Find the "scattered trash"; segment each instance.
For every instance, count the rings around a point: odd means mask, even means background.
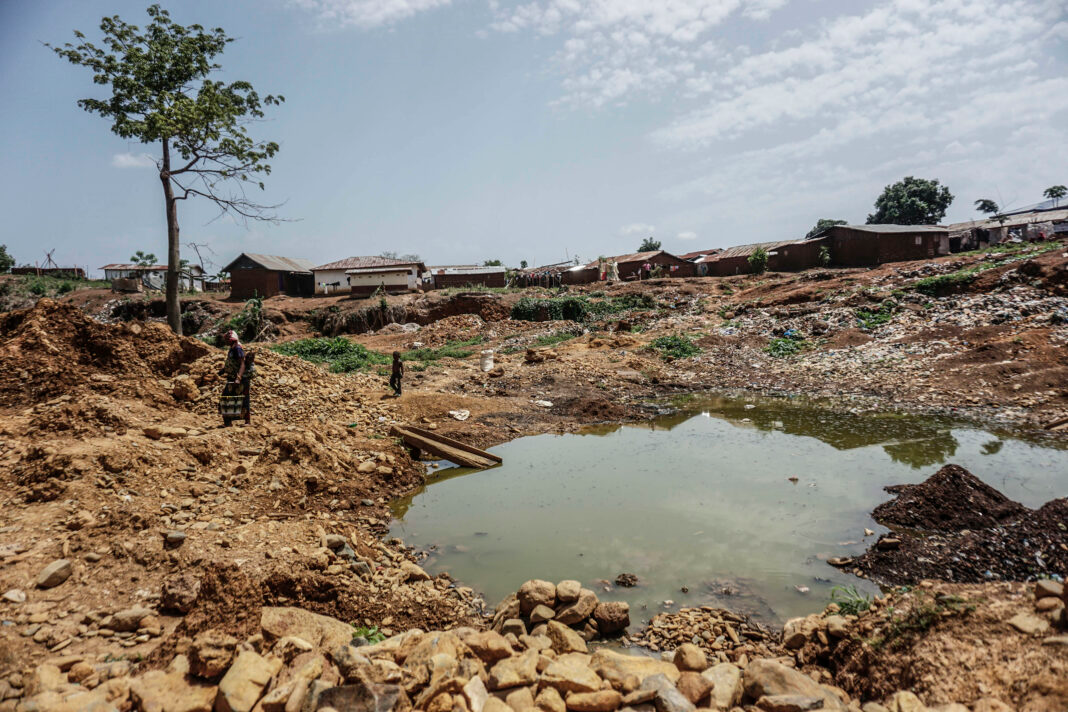
[[[533,400],[534,405],[545,408],[549,408],[553,407],[553,403],[551,401],[543,400]]]
[[[873,530],[866,528],[864,530],[864,535],[867,536],[872,536],[876,533]]]
[[[491,349],[481,350],[480,363],[481,371],[486,372],[492,371],[494,367],[494,351]]]
[[[448,412],[451,417],[458,421],[463,421],[467,420],[470,416],[470,410],[452,410]]]
[[[789,482],[796,484],[799,480],[799,478],[795,476],[792,476],[787,478]]]
[[[806,586],[802,585],[795,585],[794,587],[797,592],[801,594],[807,594],[810,592],[810,588]]]

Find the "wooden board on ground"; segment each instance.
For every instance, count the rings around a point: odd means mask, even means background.
[[[503,461],[501,457],[447,437],[419,428],[411,426],[405,427],[393,426],[391,434],[400,438],[409,446],[421,452],[425,452],[462,466],[482,469],[495,466]]]

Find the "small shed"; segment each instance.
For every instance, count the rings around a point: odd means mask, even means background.
[[[429,267],[435,289],[452,288],[460,288],[477,285],[494,288],[502,288],[506,286],[506,269],[502,266],[454,265],[445,265]]]
[[[872,224],[868,225],[832,225],[813,239],[825,239],[830,252],[832,264],[844,266],[871,266],[891,262],[927,259],[950,253],[949,231],[946,227],[930,225],[909,225]]]
[[[133,263],[112,263],[99,268],[104,271],[106,280],[127,279],[139,280],[146,289],[164,290],[166,285],[167,265],[141,265]],[[204,276],[202,268],[198,265],[189,264],[185,267],[183,273],[179,277],[179,289],[186,291],[204,291]]]
[[[281,294],[293,296],[310,296],[313,292],[312,271],[313,263],[309,260],[251,253],[243,253],[222,270],[230,274],[231,297],[239,299],[249,299],[255,297],[265,298]]]
[[[727,248],[714,255],[707,256],[704,261],[698,264],[699,270],[702,265],[707,265],[707,274],[711,276],[727,276],[751,273],[752,269],[749,263],[749,257],[759,249],[763,249],[768,255],[767,270],[772,271],[799,271],[819,265],[819,248],[824,245],[823,240],[791,240],[754,243]]]
[[[422,287],[427,270],[423,263],[377,256],[352,257],[318,266],[313,269],[316,294],[331,294],[339,290],[349,292],[356,296],[369,296],[379,289],[392,294],[414,291]]]

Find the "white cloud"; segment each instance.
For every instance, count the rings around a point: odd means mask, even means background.
[[[138,154],[128,153],[120,153],[112,155],[111,166],[118,168],[147,168],[156,166],[155,159],[148,154],[142,153]]]
[[[677,234],[677,238],[681,240],[687,240],[687,241],[696,239],[698,236],[696,232],[690,231],[684,231]]]
[[[411,18],[418,13],[450,5],[452,0],[292,0],[293,4],[301,8],[312,12],[323,25],[338,27],[354,26],[363,29],[371,29],[396,23]]]
[[[655,231],[655,226],[643,223],[633,223],[621,227],[619,231],[621,235],[626,236],[634,235],[638,234],[643,235],[652,235]]]

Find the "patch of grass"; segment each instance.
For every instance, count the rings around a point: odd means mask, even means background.
[[[856,615],[869,609],[871,605],[872,599],[859,592],[854,585],[840,585],[834,586],[831,590],[831,602],[835,603],[839,606],[839,610],[842,615]]]
[[[277,353],[299,357],[310,362],[327,365],[332,372],[339,373],[365,370],[374,366],[391,363],[391,357],[369,350],[364,346],[340,336],[332,338],[310,338],[278,344],[270,348]]]
[[[385,634],[381,632],[378,626],[358,626],[360,627],[353,626],[353,641],[357,638],[362,638],[366,640],[371,644],[375,644],[384,641],[386,638]]]
[[[945,291],[972,283],[978,277],[979,267],[978,266],[946,274],[929,277],[921,279],[911,285],[912,289],[924,294],[932,296]]]
[[[890,321],[896,310],[896,305],[890,300],[885,301],[875,310],[861,308],[854,311],[854,314],[861,328],[865,330],[870,330],[875,328]]]
[[[628,295],[593,301],[586,297],[570,296],[547,298],[525,297],[516,302],[511,311],[511,317],[516,320],[532,321],[557,320],[585,321],[589,319],[600,318],[633,310],[650,310],[656,308],[656,301],[650,294]]]
[[[771,356],[778,358],[783,358],[795,355],[806,349],[809,345],[804,339],[798,336],[785,336],[771,339],[768,344],[763,350]]]
[[[662,358],[667,359],[683,359],[688,358],[700,353],[701,349],[688,337],[679,335],[670,335],[657,338],[651,342],[650,347],[659,352]]]
[[[568,332],[561,331],[542,336],[534,340],[533,345],[539,347],[551,346],[576,338],[576,335]]]
[[[480,335],[466,340],[447,342],[444,346],[433,348],[425,347],[404,352],[400,355],[403,361],[414,361],[421,362],[424,366],[444,358],[451,358],[462,359],[471,356],[475,351],[464,347],[474,346],[484,342],[484,338]]]

